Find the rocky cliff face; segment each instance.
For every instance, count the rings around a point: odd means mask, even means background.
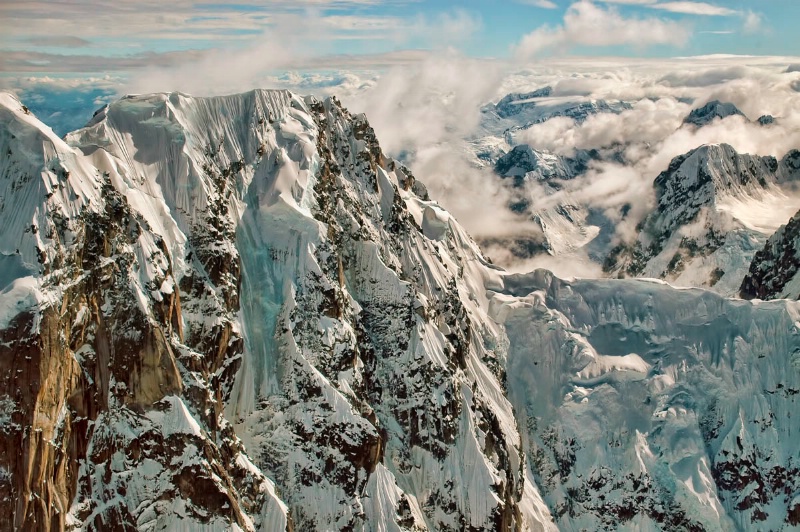
[[[765,300],[783,298],[800,299],[800,278],[798,274],[800,267],[800,213],[798,213],[770,237],[764,248],[756,253],[740,288],[741,297],[747,299],[761,299]]]
[[[251,465],[231,425],[222,417],[222,405],[244,345],[234,320],[238,309],[238,258],[220,236],[214,244],[190,246],[159,193],[159,172],[144,173],[133,163],[148,164],[146,152],[126,152],[109,124],[108,113],[119,111],[160,125],[158,101],[129,99],[95,116],[95,143],[72,148],[28,114],[18,102],[4,94],[2,142],[7,155],[3,171],[3,261],[16,266],[4,281],[2,398],[6,418],[3,436],[2,514],[17,529],[153,529],[237,526],[246,530],[272,523],[282,530],[289,525],[286,507],[275,497],[271,481]],[[217,231],[212,219],[224,224],[225,216],[215,216],[211,188],[203,190],[195,215],[206,220],[203,233],[208,238]],[[180,151],[179,144],[165,144],[165,149]],[[157,137],[137,141],[159,142]],[[202,304],[202,313],[191,312]]]

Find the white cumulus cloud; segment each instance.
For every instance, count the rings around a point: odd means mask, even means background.
[[[646,18],[624,17],[615,9],[601,7],[588,0],[582,0],[571,5],[566,12],[562,25],[554,27],[542,27],[524,36],[515,49],[518,59],[529,59],[545,52],[561,52],[580,45],[586,46],[605,47],[620,45],[629,45],[642,48],[661,44],[681,46],[689,39],[690,31],[686,26],[673,21],[650,17]]]

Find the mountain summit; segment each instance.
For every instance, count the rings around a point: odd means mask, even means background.
[[[697,109],[692,110],[684,120],[684,124],[690,124],[699,127],[709,124],[716,119],[721,119],[733,116],[747,117],[733,104],[728,102],[721,102],[718,100],[714,100]]]

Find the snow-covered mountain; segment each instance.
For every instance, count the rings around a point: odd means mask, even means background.
[[[684,124],[690,124],[699,127],[709,124],[716,120],[722,119],[733,116],[740,116],[746,119],[748,118],[733,104],[728,102],[720,102],[718,99],[705,104],[701,107],[692,110],[684,120]]]
[[[790,151],[782,160],[737,153],[730,145],[703,145],[677,158],[653,182],[656,207],[638,226],[638,238],[631,244],[608,245],[614,226],[604,217],[603,209],[594,208],[590,202],[575,199],[563,188],[609,155],[596,150],[577,150],[569,157],[534,149],[527,145],[517,146],[495,162],[494,170],[511,191],[510,209],[527,217],[541,229],[537,234],[481,240],[487,247],[508,249],[514,257],[526,259],[545,254],[563,256],[581,249],[589,250],[589,257],[601,264],[607,275],[660,278],[681,286],[705,287],[726,296],[737,295],[753,258],[776,228],[795,212],[800,203],[795,191],[800,174],[797,150]],[[547,196],[557,193],[558,201],[547,201]],[[764,266],[769,273],[772,266]]]
[[[568,96],[553,96],[551,86],[528,92],[507,94],[495,104],[489,103],[482,107],[479,127],[467,140],[468,149],[481,164],[495,165],[500,158],[520,144],[519,135],[531,127],[557,117],[569,118],[580,124],[593,115],[605,113],[618,114],[633,107],[629,102],[615,100],[590,100]]]
[[[497,104],[487,106],[483,112],[494,110],[500,118],[507,118],[531,110],[536,107],[536,99],[548,97],[552,94],[552,87],[547,86],[530,92],[522,93],[512,93],[508,94],[498,101]]]
[[[529,145],[519,145],[500,158],[495,164],[494,172],[505,180],[511,191],[509,208],[516,213],[522,215],[535,224],[539,231],[532,235],[518,235],[505,238],[482,239],[481,243],[489,247],[507,249],[517,258],[530,258],[542,253],[561,254],[581,247],[596,237],[599,229],[588,222],[590,215],[589,209],[577,202],[570,202],[568,197],[552,206],[541,206],[542,195],[548,195],[560,191],[563,184],[585,172],[591,162],[600,158],[598,151],[578,150],[570,157],[532,149]]]
[[[496,162],[494,169],[497,174],[504,178],[513,178],[515,187],[521,187],[526,182],[533,181],[544,182],[558,188],[558,180],[569,180],[585,172],[589,162],[601,158],[597,150],[578,150],[570,157],[532,149],[527,143],[515,147]]]
[[[323,102],[282,92],[256,91],[231,97],[200,99],[177,93],[127,97],[98,112],[90,124],[61,141],[6,94],[3,98],[3,151],[10,153],[4,165],[3,261],[12,265],[4,279],[3,378],[4,448],[24,451],[3,453],[3,516],[20,528],[219,529],[234,525],[244,530],[409,529],[547,529],[550,515],[526,475],[514,415],[503,390],[505,351],[500,327],[487,317],[484,284],[493,274],[475,245],[402,166],[384,157],[364,116],[352,116],[332,98]]]
[[[797,151],[790,152],[783,160],[737,153],[730,145],[703,145],[675,159],[655,180],[656,208],[643,222],[639,236],[633,247],[619,246],[611,252],[604,266],[610,272],[628,275],[661,278],[682,286],[709,287],[724,295],[736,295],[755,252],[760,249],[771,232],[796,209],[797,199],[790,200],[785,184],[796,181],[800,176],[793,162],[797,157]]]
[[[517,144],[519,134],[537,124],[543,123],[553,118],[562,117],[574,120],[575,124],[581,124],[589,117],[596,114],[609,113],[618,114],[633,107],[628,102],[620,101],[593,100],[577,102],[570,98],[554,98],[550,101],[540,102],[539,105],[530,107],[527,112],[514,115],[498,123],[507,126],[503,131],[503,135],[507,143],[512,146]],[[513,121],[512,125],[507,123]]]
[[[636,280],[561,281],[544,271],[515,277],[491,265],[459,224],[433,200],[408,169],[386,157],[364,115],[351,115],[334,97],[323,101],[282,91],[255,91],[231,96],[199,99],[180,93],[128,96],[100,110],[86,127],[59,139],[10,95],[0,95],[0,262],[0,517],[15,530],[576,530],[608,525],[630,530],[790,529],[800,523],[798,425],[791,415],[800,390],[800,303],[728,301],[710,293]],[[747,182],[714,180],[714,186],[747,187]],[[664,194],[679,194],[665,177]]]

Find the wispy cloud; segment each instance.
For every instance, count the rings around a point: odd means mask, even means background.
[[[600,0],[606,3],[622,4],[629,5],[643,5],[654,4],[659,0]]]
[[[559,7],[554,1],[550,0],[516,0],[520,3],[546,9],[555,9]]]
[[[690,0],[669,0],[665,1],[657,0],[601,0],[602,2],[607,3],[630,5],[645,6],[649,8],[672,12],[673,13],[706,16],[730,16],[743,14],[741,11],[705,2]]]
[[[84,54],[72,54],[68,55],[30,51],[5,51],[0,54],[0,72],[34,73],[38,72],[65,73],[117,72],[143,68],[151,66],[168,68],[197,59],[202,56],[204,52],[191,50],[160,53],[148,52],[119,57],[112,57]]]
[[[60,36],[46,35],[35,37],[29,37],[23,41],[36,47],[74,48],[81,48],[90,46],[92,43],[85,39],[79,37],[66,35]]]
[[[213,79],[230,64],[239,64],[239,57],[247,57],[252,63],[241,65],[240,69],[253,72],[250,76],[227,69],[227,76],[238,79],[262,80],[266,69],[289,67],[338,68],[324,61],[335,55],[344,68],[357,63],[397,64],[415,53],[403,55],[402,49],[434,49],[462,45],[482,28],[482,19],[474,12],[458,9],[426,14],[394,10],[389,14],[386,4],[413,4],[416,0],[274,0],[268,2],[244,0],[229,4],[178,0],[165,3],[154,0],[120,0],[108,5],[100,0],[83,0],[73,4],[63,0],[51,2],[38,0],[22,1],[11,0],[0,3],[4,50],[0,50],[0,73],[120,72],[147,69],[147,78],[155,71],[188,68],[189,79],[196,79],[199,68],[210,68],[209,77]],[[336,50],[358,49],[351,41],[370,42],[352,56],[334,54]]]
[[[3,22],[4,42],[9,43],[14,41],[30,43],[52,38],[56,35],[80,35],[82,39],[111,41],[119,46],[136,45],[147,49],[152,41],[212,41],[214,46],[239,41],[273,27],[283,15],[325,12],[329,14],[331,27],[342,31],[344,38],[355,32],[363,33],[383,28],[392,23],[391,17],[353,16],[342,15],[345,10],[380,4],[405,4],[412,0],[274,0],[267,1],[239,0],[231,3],[188,0],[171,0],[167,3],[156,0],[118,0],[111,2],[100,0],[63,1],[25,0],[4,0],[0,5],[0,18]]]
[[[401,34],[405,39],[405,45],[413,42],[422,43],[435,48],[441,48],[465,42],[472,38],[482,27],[483,23],[479,16],[460,9],[444,12],[434,16],[418,16],[410,22],[409,27],[405,25],[400,27]]]
[[[739,11],[703,2],[685,1],[668,1],[670,2],[656,3],[648,6],[651,8],[663,10],[675,13],[710,16],[729,16],[738,14]]]
[[[342,96],[343,102],[354,111],[365,112],[381,141],[381,145],[386,152],[395,156],[402,154],[415,173],[428,187],[432,196],[438,200],[476,235],[493,236],[536,230],[533,224],[506,209],[509,199],[508,191],[494,178],[491,170],[475,168],[465,156],[464,138],[474,132],[481,120],[481,106],[493,97],[505,73],[504,65],[498,62],[472,59],[451,50],[438,54],[430,54],[425,60],[393,68],[367,89]]]

